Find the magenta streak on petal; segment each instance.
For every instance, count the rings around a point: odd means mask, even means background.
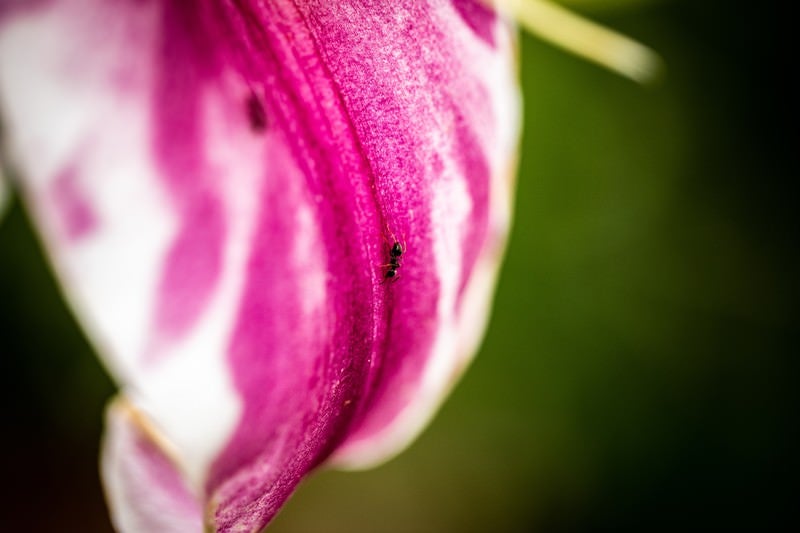
[[[384,358],[379,374],[374,380],[369,407],[371,416],[361,419],[351,432],[355,438],[378,431],[397,416],[417,392],[423,371],[433,348],[431,344],[439,324],[434,321],[437,316],[436,301],[440,290],[436,278],[417,274],[426,271],[425,265],[431,265],[435,259],[424,249],[409,248],[409,256],[403,264],[403,286],[394,293],[397,299],[389,304],[390,316]],[[466,177],[473,208],[461,239],[461,270],[455,307],[457,311],[478,257],[485,245],[488,223],[488,199],[489,170],[482,150],[456,111],[454,157],[460,166],[459,171]],[[430,242],[431,237],[419,234],[417,241]],[[420,226],[425,227],[431,223],[421,219]],[[420,196],[430,197],[430,193],[423,191]],[[406,160],[403,167],[410,169]]]
[[[213,471],[209,486],[215,488],[226,480],[233,479],[234,490],[222,491],[222,511],[218,515],[216,524],[219,531],[226,531],[242,524],[255,524],[274,514],[299,480],[312,465],[321,444],[328,435],[324,428],[320,436],[312,434],[321,423],[317,418],[332,409],[326,402],[326,359],[332,350],[327,341],[330,316],[325,308],[311,315],[303,309],[303,301],[311,296],[303,283],[304,276],[314,275],[320,269],[312,260],[306,265],[291,264],[293,242],[297,237],[295,216],[302,193],[290,181],[303,179],[302,175],[287,172],[270,176],[261,203],[263,207],[247,272],[248,282],[229,356],[234,367],[236,387],[244,397],[244,411],[239,428]],[[247,466],[263,473],[250,479],[236,479],[236,473]],[[281,155],[276,153],[268,163],[272,166],[291,169],[291,162],[277,160]],[[242,504],[258,506],[258,511],[241,516]],[[225,507],[229,497],[237,503],[232,512]]]
[[[159,337],[156,341],[178,337],[190,327],[203,310],[220,275],[225,228],[224,211],[212,181],[213,170],[205,159],[206,148],[203,144],[202,93],[213,73],[212,54],[202,46],[203,41],[196,36],[187,19],[174,2],[168,2],[164,10],[159,76],[155,89],[154,124],[154,153],[177,214],[177,231],[163,265],[159,287],[154,324]],[[154,357],[160,352],[147,354]]]
[[[465,22],[475,33],[478,36],[493,47],[495,43],[493,29],[496,22],[496,16],[482,0],[453,0],[453,5]]]
[[[431,7],[422,2],[409,2],[400,9],[372,7],[359,15],[351,28],[344,22],[353,18],[347,9],[359,9],[352,5],[331,3],[329,8],[306,7],[315,14],[309,20],[326,64],[341,90],[352,122],[375,175],[376,191],[392,232],[407,237],[408,247],[397,283],[392,285],[387,305],[389,320],[381,364],[373,368],[367,382],[365,399],[347,439],[360,440],[391,424],[417,393],[441,324],[437,310],[440,286],[432,245],[436,237],[430,214],[435,194],[430,185],[444,180],[436,171],[442,168],[441,158],[455,160],[460,180],[465,181],[472,211],[468,213],[458,257],[453,257],[461,266],[457,284],[462,291],[480,250],[485,246],[488,208],[488,165],[471,129],[477,125],[461,120],[460,107],[486,96],[476,80],[465,73],[461,64],[450,55],[456,46],[442,28],[436,26]],[[380,54],[399,41],[403,43],[403,59],[409,63],[400,70],[391,55]],[[452,132],[449,145],[435,145],[424,134],[437,131]],[[484,16],[493,20],[494,15],[485,11]],[[407,17],[401,22],[396,21],[398,15]]]
[[[365,398],[358,406],[359,419],[390,389],[398,403],[403,403],[412,390],[386,385],[414,379],[422,369],[425,360],[413,355],[427,352],[434,333],[438,282],[429,269],[433,263],[427,201],[432,196],[424,173],[429,161],[419,158],[427,154],[414,134],[414,120],[426,120],[425,116],[409,117],[405,102],[396,95],[395,77],[414,74],[395,72],[391,62],[380,64],[381,57],[373,57],[374,45],[365,36],[400,31],[396,41],[412,47],[416,38],[434,32],[424,5],[375,8],[360,7],[354,3],[346,8],[363,10],[349,26],[346,21],[352,18],[341,4],[332,4],[324,8],[304,6],[311,31],[319,44],[322,60],[331,71],[347,107],[349,117],[363,145],[363,150],[374,172],[378,202],[386,217],[389,232],[407,243],[407,253],[404,257],[398,282],[384,286],[387,297],[386,337],[381,342],[381,359],[373,366],[365,384]],[[393,19],[395,12],[409,11],[407,28],[398,28]],[[386,263],[386,244],[382,242],[379,263]]]
[[[54,211],[59,219],[63,234],[67,239],[75,241],[89,234],[98,225],[98,219],[96,214],[81,188],[78,170],[75,165],[70,165],[55,178],[51,186],[51,200]]]
[[[470,130],[462,116],[455,112],[456,119],[455,136],[456,145],[455,150],[456,157],[469,188],[469,195],[472,200],[471,224],[467,226],[462,243],[463,255],[460,281],[457,294],[456,309],[460,309],[462,297],[467,284],[471,278],[475,264],[486,243],[488,229],[489,185],[491,177],[488,164],[473,131]]]
[[[366,374],[376,361],[385,331],[382,302],[375,296],[384,293],[376,266],[382,261],[381,215],[377,211],[371,175],[338,94],[298,13],[288,1],[252,7],[244,3],[206,12],[210,26],[243,38],[232,46],[229,62],[240,65],[249,84],[265,96],[265,108],[270,124],[261,211],[252,243],[246,283],[229,354],[235,386],[242,396],[244,412],[232,439],[213,466],[207,484],[215,524],[219,531],[259,528],[268,521],[295,488],[300,479],[328,455],[344,436],[355,407],[360,402]],[[310,255],[297,258],[292,248],[309,235],[296,218],[306,208],[317,231]],[[321,302],[311,315],[305,307],[309,300]],[[313,275],[321,276],[319,288],[307,284]]]

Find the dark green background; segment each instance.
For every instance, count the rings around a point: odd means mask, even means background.
[[[790,117],[798,98],[788,87],[789,59],[775,22],[786,15],[763,3],[664,1],[621,10],[594,10],[586,14],[651,45],[665,57],[669,74],[658,87],[644,89],[527,36],[521,37],[521,72],[525,94],[525,125],[514,228],[486,341],[473,366],[432,425],[404,455],[376,470],[364,473],[318,473],[303,486],[274,523],[275,532],[469,532],[721,529],[770,530],[797,514],[796,410],[793,405],[796,384],[797,224],[795,216],[798,136]],[[2,435],[2,531],[105,531],[110,528],[95,471],[103,405],[114,389],[63,305],[21,207],[14,203],[0,228],[0,336]]]

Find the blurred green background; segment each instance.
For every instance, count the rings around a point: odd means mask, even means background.
[[[486,341],[476,361],[430,428],[407,452],[379,469],[362,473],[321,472],[307,481],[274,523],[274,532],[475,532],[716,529],[770,530],[797,516],[796,397],[797,225],[795,216],[798,134],[788,115],[797,106],[785,80],[790,64],[776,65],[785,53],[776,22],[787,15],[766,4],[713,1],[574,1],[570,3],[592,18],[647,43],[663,54],[669,74],[658,87],[644,89],[524,34],[521,39],[521,74],[525,96],[525,125],[514,228]],[[60,298],[25,214],[15,202],[0,226],[0,360],[2,367],[2,531],[110,531],[97,476],[97,453],[104,403],[114,389]]]

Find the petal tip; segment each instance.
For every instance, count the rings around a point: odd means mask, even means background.
[[[189,488],[176,463],[170,445],[146,416],[124,397],[120,396],[112,401],[107,410],[107,425],[102,447],[101,462],[101,477],[111,514],[113,524],[118,531],[127,532],[150,531],[177,532],[202,531],[202,518],[198,499]]]

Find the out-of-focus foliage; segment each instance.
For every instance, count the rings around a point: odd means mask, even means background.
[[[794,214],[797,136],[784,118],[792,96],[769,63],[778,13],[720,1],[680,2],[657,0],[620,10],[593,11],[606,24],[645,42],[663,55],[669,71],[660,86],[646,90],[524,35],[521,41],[521,74],[527,102],[515,226],[488,336],[472,369],[431,427],[410,450],[382,468],[364,473],[323,473],[309,480],[274,523],[274,532],[431,532],[649,530],[769,528],[791,513],[793,399],[796,382],[797,228]],[[103,531],[109,529],[94,469],[102,407],[112,388],[59,299],[20,207],[14,204],[0,230],[0,359],[2,363],[3,468],[10,529]]]
[[[648,4],[652,4],[669,2],[671,0],[554,0],[558,3],[570,8],[590,10],[590,11],[609,10],[633,9],[647,6]]]
[[[4,172],[1,164],[0,166],[0,221],[2,221],[2,217],[5,211],[8,199],[7,184],[6,186]]]

